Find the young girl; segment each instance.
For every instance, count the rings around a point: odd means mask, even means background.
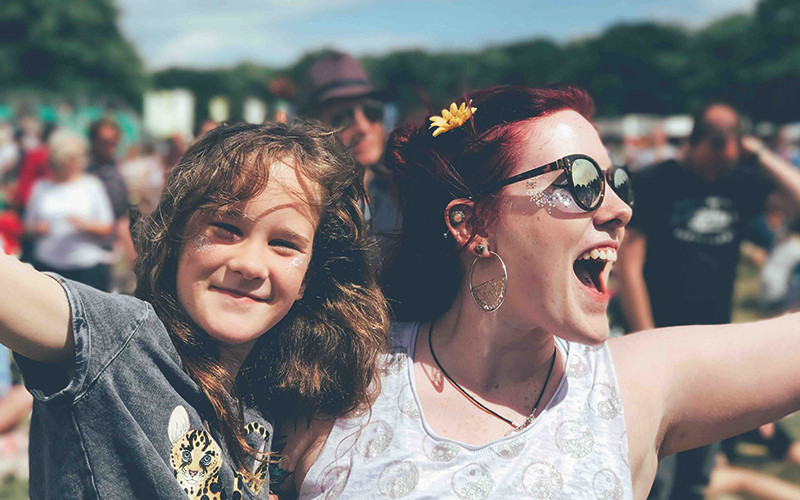
[[[44,275],[0,254],[0,341],[16,352],[27,386],[36,399],[31,425],[31,498],[267,498],[266,469],[273,420],[319,413],[342,415],[367,404],[376,356],[383,350],[388,322],[385,303],[368,265],[370,244],[358,206],[364,194],[352,164],[329,131],[315,124],[265,126],[239,125],[219,127],[192,146],[173,171],[157,210],[137,223],[135,234],[139,253],[137,298],[106,294],[55,275]]]

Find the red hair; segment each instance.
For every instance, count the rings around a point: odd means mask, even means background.
[[[473,92],[463,98],[478,110],[464,125],[434,137],[426,124],[405,126],[395,131],[389,138],[386,154],[386,165],[393,170],[400,194],[403,216],[403,229],[395,262],[384,274],[384,291],[392,303],[398,320],[433,320],[447,310],[454,299],[463,275],[457,255],[465,248],[458,248],[453,239],[442,237],[447,230],[444,220],[445,207],[452,199],[469,198],[475,202],[478,216],[474,221],[476,234],[495,221],[497,214],[498,198],[491,194],[479,196],[480,186],[507,177],[515,164],[521,151],[523,124],[529,120],[567,109],[574,110],[589,120],[594,114],[594,102],[584,90],[570,86],[535,88],[516,86],[499,86]]]

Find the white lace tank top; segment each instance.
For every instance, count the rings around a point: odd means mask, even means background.
[[[411,365],[419,323],[399,323],[393,329],[392,350],[382,371],[382,391],[371,411],[356,417],[337,420],[319,457],[309,471],[301,488],[299,499],[430,499],[455,498],[474,500],[493,498],[575,499],[632,500],[632,484],[623,411],[610,351],[606,345],[588,347],[556,339],[558,346],[566,356],[566,372],[549,404],[530,426],[518,433],[477,446],[468,445],[438,436],[426,423],[416,392]]]

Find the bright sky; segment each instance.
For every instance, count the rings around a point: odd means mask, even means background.
[[[598,33],[609,26],[622,21],[659,20],[696,27],[724,15],[736,12],[752,12],[756,0],[535,0],[239,0],[230,4],[213,0],[118,0],[122,13],[123,32],[136,46],[148,69],[157,70],[172,66],[204,68],[227,67],[246,61],[281,67],[293,63],[305,52],[325,47],[337,48],[357,55],[382,54],[399,48],[423,48],[432,52],[451,50],[474,50],[485,46],[542,37],[563,41]]]

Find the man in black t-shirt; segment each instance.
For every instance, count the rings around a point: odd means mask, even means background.
[[[769,150],[755,137],[741,137],[741,123],[738,114],[728,105],[712,104],[696,117],[687,157],[681,161],[668,161],[640,172],[634,179],[636,205],[616,267],[620,284],[619,297],[628,328],[632,332],[666,326],[697,324],[721,324],[730,322],[733,290],[743,234],[751,218],[762,212],[767,197],[776,187],[785,192],[795,205],[800,206],[800,172]],[[711,447],[679,453],[675,465],[663,459],[650,499],[702,499],[716,448]],[[741,161],[743,152],[754,158],[754,162]],[[663,470],[674,465],[674,472]]]

